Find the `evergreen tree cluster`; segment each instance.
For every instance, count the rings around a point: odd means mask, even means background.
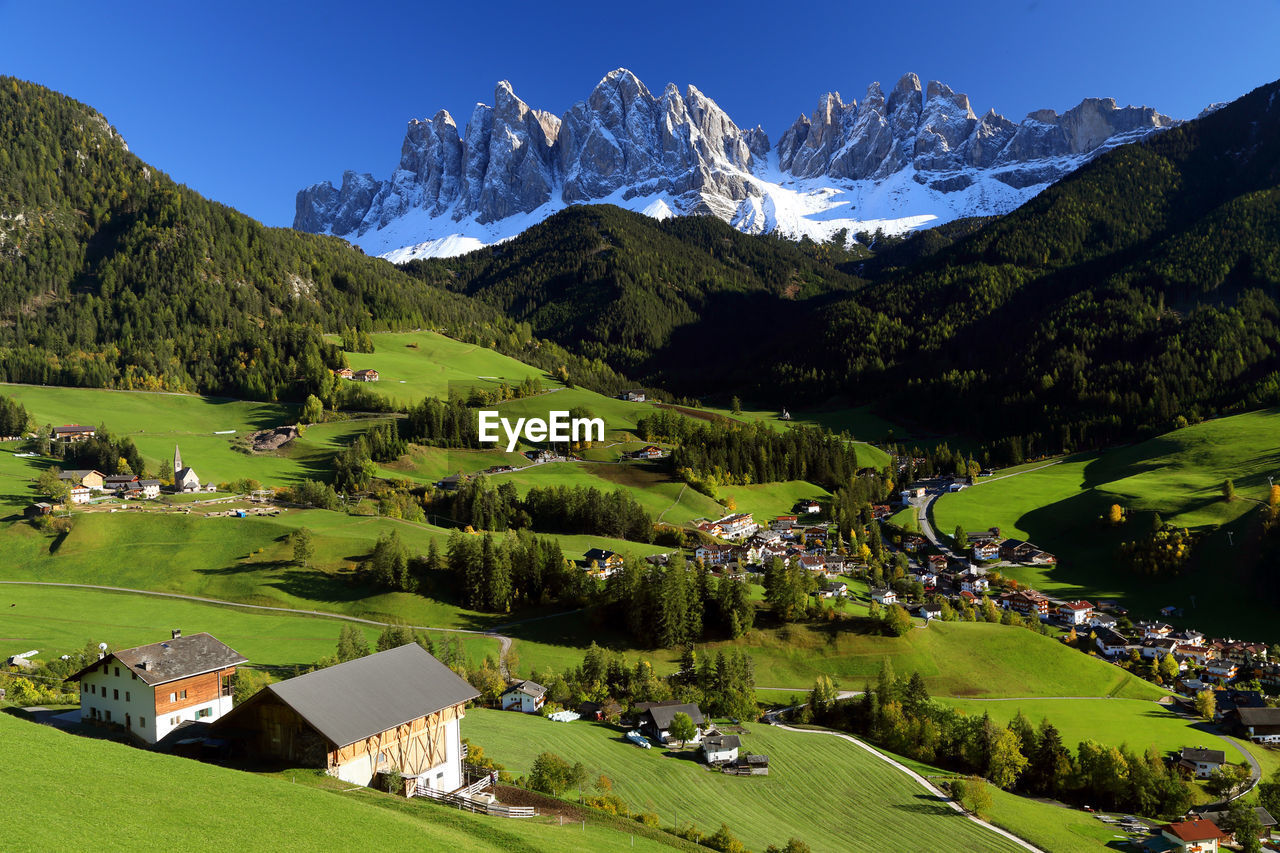
[[[445,569],[452,575],[465,604],[472,608],[492,612],[507,612],[521,604],[541,604],[559,601],[585,603],[594,591],[593,582],[583,571],[566,560],[556,538],[535,536],[525,529],[498,537],[491,533],[481,535],[452,532],[444,556],[434,554],[434,543],[425,560],[426,571]]]
[[[754,626],[755,609],[744,581],[729,577],[717,579],[702,564],[688,565],[680,554],[675,554],[664,567],[630,560],[607,580],[601,600],[616,624],[624,627],[634,641],[652,647],[675,647],[701,641],[711,636],[740,637]]]
[[[32,418],[24,406],[19,402],[9,397],[0,395],[0,437],[20,437],[33,428]]]
[[[691,476],[703,479],[710,477],[723,484],[743,484],[804,480],[826,486],[843,484],[853,479],[859,471],[856,448],[849,436],[814,427],[800,426],[780,431],[763,422],[742,423],[726,419],[704,420],[691,418],[670,410],[659,410],[639,419],[637,431],[645,441],[667,441],[677,445],[672,454],[672,463],[678,471],[691,472]]]
[[[457,490],[444,496],[448,515],[457,523],[491,531],[532,528],[545,532],[569,534],[588,534],[642,542],[651,542],[654,535],[654,521],[632,492],[622,487],[607,493],[591,486],[533,486],[521,497],[511,480],[503,480],[495,487],[487,477],[477,476],[459,483]]]

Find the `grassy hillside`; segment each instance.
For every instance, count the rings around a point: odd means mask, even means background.
[[[1247,608],[1238,607],[1238,583],[1247,589],[1253,586],[1246,554],[1231,546],[1224,532],[1230,530],[1241,543],[1259,502],[1267,497],[1268,476],[1280,471],[1280,410],[1270,409],[1208,421],[1144,442],[1099,454],[1079,455],[1014,476],[983,481],[968,490],[940,497],[933,511],[938,529],[951,532],[957,524],[974,531],[996,525],[1007,535],[1025,537],[1059,556],[1058,566],[1009,570],[1012,575],[1046,592],[1075,596],[1115,598],[1149,616],[1170,603],[1185,610],[1184,621],[1205,631],[1277,640],[1276,606],[1264,596]],[[1183,577],[1164,579],[1142,578],[1117,565],[1115,554],[1119,541],[1141,537],[1157,511],[1166,522],[1206,532],[1198,557]],[[1099,523],[1113,503],[1130,511],[1130,522],[1115,529]],[[1233,479],[1239,500],[1224,503],[1219,487],[1226,478]]]
[[[82,738],[0,713],[0,740],[24,748],[7,750],[0,774],[8,805],[25,816],[6,827],[4,847],[11,851],[45,851],[62,844],[56,839],[81,838],[85,846],[104,851],[169,851],[177,849],[262,850],[264,834],[286,839],[289,850],[331,851],[343,839],[376,838],[378,846],[480,853],[519,850],[559,853],[572,844],[591,849],[633,849],[647,851],[689,848],[592,822],[562,826],[543,819],[506,820],[451,810],[421,799],[409,802],[312,776],[312,771],[263,776],[148,752],[107,741]]]
[[[189,634],[207,631],[245,655],[253,667],[286,669],[311,663],[334,652],[338,635],[343,625],[355,624],[374,645],[379,628],[308,615],[267,612],[145,595],[72,588],[45,587],[0,583],[0,658],[38,648],[42,660],[83,649],[87,641],[107,643],[114,648],[128,648],[166,638],[175,627]],[[498,640],[472,634],[459,634],[469,655],[479,660],[487,655],[498,656]],[[450,635],[432,631],[429,635],[437,644]]]
[[[374,345],[374,353],[347,352],[347,359],[353,370],[371,368],[379,371],[380,381],[363,386],[403,407],[419,403],[425,396],[448,398],[450,391],[462,393],[473,388],[494,389],[504,380],[513,386],[528,377],[540,378],[547,387],[559,387],[539,369],[480,345],[462,342],[435,332],[420,331],[401,333],[381,333],[370,335]]]
[[[830,736],[787,732],[756,723],[743,738],[743,748],[770,756],[770,776],[745,778],[709,773],[694,761],[666,755],[659,749],[642,750],[622,738],[622,732],[606,725],[581,721],[567,724],[507,712],[475,710],[464,721],[465,735],[515,772],[527,772],[539,751],[550,750],[571,761],[582,761],[591,777],[604,773],[614,782],[614,791],[634,811],[655,811],[665,824],[689,821],[710,832],[724,822],[752,849],[759,850],[793,836],[803,839],[817,853],[862,849],[906,851],[1014,850],[1014,844],[961,818],[901,772],[853,744]]]
[[[957,697],[1104,696],[1157,699],[1166,692],[1111,665],[1068,648],[1057,641],[1017,628],[985,623],[943,623],[935,620],[926,628],[917,626],[902,639],[857,633],[825,625],[753,630],[738,641],[698,644],[699,655],[713,655],[720,650],[741,649],[753,658],[756,685],[806,692],[820,673],[833,677],[843,689],[860,690],[866,681],[874,682],[886,658],[900,677],[918,670],[932,695]],[[581,616],[547,619],[521,627],[516,646],[524,662],[560,658],[556,666],[580,665],[583,652],[591,640],[621,647],[621,637],[613,635],[608,625],[593,625],[584,632]],[[678,649],[641,652],[662,672],[674,671],[679,657]]]
[[[175,444],[181,447],[184,463],[194,468],[203,482],[225,482],[248,477],[270,485],[289,485],[301,479],[328,479],[331,455],[374,422],[363,420],[314,425],[300,438],[279,453],[250,455],[235,448],[238,443],[255,430],[297,422],[297,408],[289,405],[188,395],[45,386],[0,385],[0,393],[23,404],[39,424],[81,423],[94,426],[105,425],[117,436],[132,438],[153,473],[165,459],[171,461]]]
[[[1083,740],[1093,740],[1103,744],[1117,746],[1127,743],[1131,749],[1141,752],[1154,745],[1162,752],[1175,751],[1188,746],[1220,748],[1221,742],[1215,735],[1200,730],[1197,723],[1163,705],[1146,699],[1104,698],[1050,698],[997,701],[945,699],[946,703],[975,716],[987,713],[998,725],[1005,726],[1020,711],[1037,726],[1046,717],[1060,732],[1064,742],[1073,749]],[[1240,757],[1232,753],[1229,758],[1237,761]]]
[[[289,510],[277,518],[204,518],[196,514],[106,513],[81,515],[66,538],[52,539],[19,522],[0,529],[0,544],[7,558],[2,579],[74,582],[200,595],[238,602],[327,611],[381,620],[440,627],[486,627],[509,618],[470,611],[422,595],[375,591],[349,582],[343,569],[368,556],[379,534],[395,529],[412,552],[425,552],[432,538],[443,544],[445,529],[376,517],[353,516],[317,510]],[[577,557],[591,547],[605,547],[624,553],[647,554],[661,549],[598,537],[558,536],[566,556]],[[301,526],[313,530],[316,549],[315,569],[295,566],[286,536]]]

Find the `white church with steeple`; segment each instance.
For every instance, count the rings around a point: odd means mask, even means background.
[[[192,468],[183,466],[179,447],[175,445],[173,464],[174,480],[174,488],[176,493],[191,493],[201,491],[200,481]]]

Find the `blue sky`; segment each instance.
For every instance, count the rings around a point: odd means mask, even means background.
[[[105,113],[141,157],[205,194],[274,225],[290,225],[296,189],[351,168],[384,177],[395,167],[406,121],[446,107],[462,125],[476,101],[491,102],[495,81],[506,78],[529,104],[561,114],[614,67],[628,67],[652,88],[693,83],[745,127],[762,123],[774,141],[801,111],[809,112],[825,90],[860,99],[872,79],[890,85],[907,70],[967,93],[979,115],[991,107],[1016,121],[1034,108],[1068,109],[1085,96],[1107,96],[1191,118],[1209,102],[1229,100],[1280,75],[1276,49],[1280,12],[1278,0],[1241,0],[1217,11],[1205,4],[1138,0],[962,3],[752,2],[511,3],[312,2],[89,2],[0,0],[0,73],[35,81],[74,96]]]

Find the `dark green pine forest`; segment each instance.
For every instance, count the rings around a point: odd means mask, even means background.
[[[258,399],[301,399],[332,381],[329,369],[343,365],[342,352],[322,339],[324,331],[438,328],[462,339],[494,347],[549,369],[566,364],[579,381],[609,390],[626,382],[602,364],[591,364],[548,343],[532,341],[527,325],[513,322],[483,303],[422,285],[386,262],[365,256],[341,240],[264,226],[233,209],[208,200],[133,155],[105,118],[79,102],[40,86],[0,76],[0,378],[4,381],[212,393]]]
[[[634,383],[681,396],[773,406],[872,405],[883,415],[917,429],[962,435],[985,446],[994,462],[1131,440],[1206,417],[1280,402],[1280,84],[1263,87],[1210,115],[1105,154],[1005,217],[957,222],[902,239],[865,234],[854,248],[742,234],[710,216],[656,221],[609,206],[574,206],[506,243],[458,258],[412,262],[400,268],[362,254],[342,240],[265,227],[182,186],[131,154],[104,118],[79,102],[32,84],[0,77],[0,380],[194,391],[262,399],[297,399],[324,389],[345,356],[321,335],[430,327],[497,349],[608,394]]]

